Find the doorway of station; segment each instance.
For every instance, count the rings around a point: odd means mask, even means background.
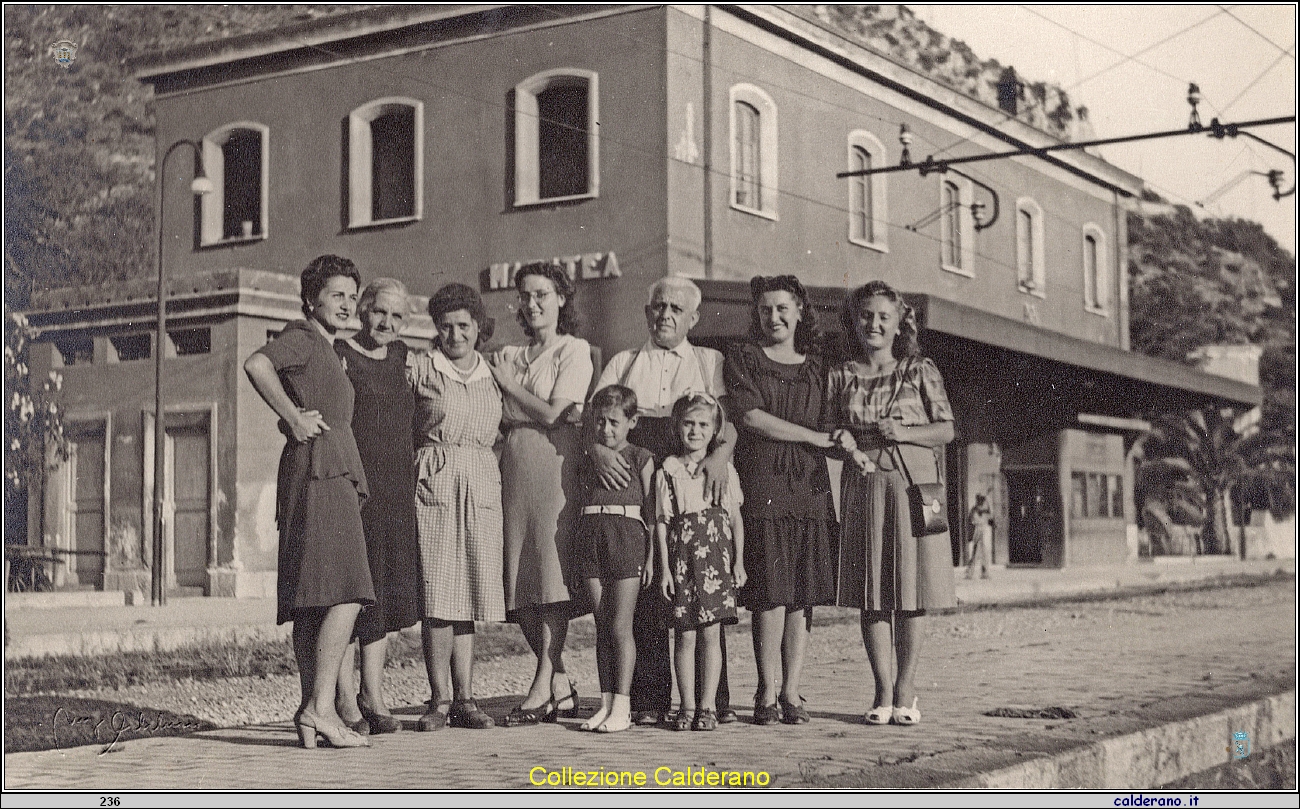
[[[1008,562],[1012,564],[1035,565],[1044,563],[1046,556],[1052,556],[1052,550],[1059,545],[1058,513],[1059,487],[1056,467],[1004,470],[1007,483],[1008,509]]]

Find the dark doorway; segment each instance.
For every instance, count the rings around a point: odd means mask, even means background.
[[[1010,564],[1042,564],[1044,547],[1059,543],[1058,509],[1056,505],[1059,495],[1056,468],[1005,470],[1008,490],[1008,555]]]

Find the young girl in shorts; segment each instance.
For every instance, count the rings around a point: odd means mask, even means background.
[[[722,428],[724,414],[718,401],[706,394],[687,394],[676,401],[671,415],[679,445],[678,454],[667,458],[655,476],[656,516],[655,529],[661,567],[662,590],[672,607],[671,623],[676,631],[675,664],[681,707],[673,726],[677,730],[713,731],[718,723],[715,701],[721,666],[720,624],[736,624],[736,592],[746,579],[743,561],[744,534],[740,511],[743,495],[735,469],[728,464],[728,484],[721,508],[713,505],[704,488],[704,477],[695,475]],[[704,647],[701,704],[696,706],[696,642]]]
[[[574,562],[574,579],[582,581],[594,612],[597,636],[597,664],[602,700],[601,707],[580,729],[614,733],[631,727],[630,694],[636,655],[633,627],[633,615],[640,587],[650,583],[653,557],[643,516],[649,510],[654,458],[650,450],[628,443],[627,434],[637,423],[637,399],[633,391],[621,385],[609,385],[594,394],[583,419],[588,429],[593,431],[596,442],[621,454],[636,473],[628,487],[611,491],[602,486],[592,465],[584,464],[581,471],[582,510],[571,544]]]

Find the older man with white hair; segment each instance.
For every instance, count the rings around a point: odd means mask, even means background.
[[[680,276],[665,276],[651,286],[645,311],[649,338],[643,346],[616,354],[605,367],[594,389],[598,390],[614,383],[629,387],[637,396],[639,420],[628,441],[652,451],[658,463],[675,452],[677,443],[670,419],[673,403],[686,393],[701,392],[720,399],[725,395],[722,354],[714,349],[693,346],[686,337],[698,321],[702,292],[691,280]],[[637,656],[630,703],[640,725],[661,722],[671,710],[672,675],[669,665],[669,632],[666,609],[656,585],[642,590],[633,619]],[[714,502],[719,503],[727,481],[726,470],[736,443],[736,429],[727,421],[717,447],[700,465]],[[621,454],[594,443],[587,451],[604,486],[620,490],[632,481],[632,472]],[[717,692],[718,722],[736,721],[736,714],[729,706],[725,637],[722,641],[723,666]]]

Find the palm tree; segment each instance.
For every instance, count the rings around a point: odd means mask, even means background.
[[[1220,408],[1157,416],[1152,421],[1152,429],[1143,447],[1149,465],[1155,465],[1158,477],[1195,484],[1204,499],[1200,504],[1207,519],[1203,533],[1205,553],[1222,554],[1234,552],[1229,526],[1230,504],[1234,488],[1242,486],[1257,490],[1261,487],[1272,493],[1269,501],[1293,502],[1293,470],[1285,469],[1286,459],[1277,452],[1274,437],[1259,429],[1258,421],[1232,408]],[[1235,551],[1244,556],[1244,542]]]

